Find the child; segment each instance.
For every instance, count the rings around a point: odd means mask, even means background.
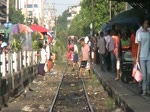
[[[50,72],[50,71],[53,67],[53,62],[51,58],[50,58],[48,62],[48,72]]]

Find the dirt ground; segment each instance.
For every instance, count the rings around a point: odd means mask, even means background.
[[[63,68],[64,70],[64,64],[57,64],[53,69],[51,72],[46,74],[46,81],[43,81],[43,77],[41,76],[37,76],[37,77],[29,86],[30,88],[27,87],[25,90],[26,91],[17,98],[10,103],[9,103],[8,107],[2,109],[0,112],[46,112],[48,109],[53,99],[57,89],[57,87],[61,79],[62,73]]]
[[[122,109],[116,107],[115,105],[115,101],[111,98],[108,95],[106,91],[105,92],[102,86],[98,80],[95,74],[94,73],[91,80],[88,80],[88,72],[85,71],[85,73],[83,73],[84,78],[83,78],[85,83],[87,94],[88,92],[88,96],[91,104],[93,106],[94,112],[123,112]]]
[[[89,109],[87,101],[85,94],[84,88],[82,82],[82,80],[77,76],[77,72],[70,72],[71,67],[68,67],[68,69],[65,75],[64,76],[60,89],[56,102],[54,107],[53,112],[90,112]]]
[[[11,102],[9,103],[8,107],[2,109],[0,112],[47,112],[56,93],[57,88],[61,80],[62,72],[64,70],[65,66],[64,64],[56,64],[53,69],[50,73],[46,75],[46,81],[43,81],[43,77],[39,76],[28,86],[31,88],[26,88],[24,93],[22,94],[17,98]],[[120,109],[115,107],[115,105],[114,100],[109,97],[100,84],[95,75],[93,75],[92,79],[89,79],[88,76],[88,72],[84,72],[83,75],[84,76],[83,78],[85,82],[86,90],[87,90],[90,101],[90,102],[93,106],[94,110],[94,112],[124,112]],[[73,86],[70,88],[72,88],[77,91],[77,90],[78,89],[73,87],[77,87],[73,85],[76,84],[70,78],[69,77],[70,86]],[[65,111],[68,112],[76,112],[74,111]],[[78,87],[80,90],[82,89]],[[82,112],[86,112],[88,111],[84,111]],[[61,112],[61,111],[62,110],[58,111]]]

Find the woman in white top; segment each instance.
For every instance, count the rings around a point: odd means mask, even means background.
[[[147,19],[145,19],[142,26],[143,28],[143,30],[142,31],[138,33],[138,47],[137,58],[137,62],[139,62],[141,67],[141,70],[143,74],[144,75],[143,80],[141,84],[142,84],[142,87],[143,95],[146,95],[149,91],[150,87],[149,89],[150,74],[150,67],[149,69],[150,65],[150,32],[148,30],[148,25],[149,23]]]
[[[43,77],[44,75],[44,81],[45,79],[45,74],[44,67],[47,60],[47,55],[46,51],[43,46],[42,44],[39,45],[40,49],[40,53],[41,59],[40,63],[38,67],[38,74],[42,75]]]

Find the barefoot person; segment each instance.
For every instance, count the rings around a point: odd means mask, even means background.
[[[92,78],[92,75],[91,70],[89,65],[90,57],[90,49],[88,45],[88,44],[85,43],[84,38],[81,38],[80,41],[82,47],[81,48],[80,64],[79,73],[79,78],[81,78],[83,69],[86,68],[87,68],[89,72],[89,77]],[[88,68],[87,67],[88,65]]]

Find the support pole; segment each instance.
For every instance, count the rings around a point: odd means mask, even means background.
[[[7,0],[6,5],[7,9],[6,13],[7,13],[6,19],[6,23],[10,22],[9,21],[9,0]]]

